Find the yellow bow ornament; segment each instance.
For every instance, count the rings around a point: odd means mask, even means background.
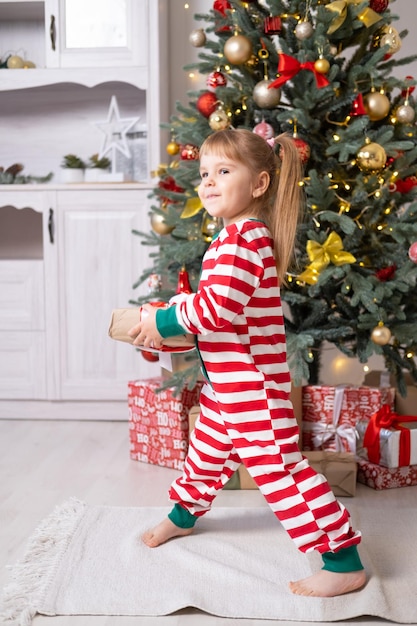
[[[336,14],[327,32],[330,35],[334,33],[337,29],[341,27],[347,16],[347,8],[349,4],[358,5],[364,0],[335,0],[324,7]],[[367,7],[357,15],[358,19],[368,28],[382,19],[378,13],[369,7]]]
[[[333,231],[322,245],[314,240],[308,240],[306,248],[308,256],[311,262],[304,272],[299,275],[298,279],[309,284],[314,284],[317,282],[320,272],[324,269],[331,263],[338,266],[348,263],[354,263],[357,259],[351,254],[343,250],[343,245],[341,237]]]

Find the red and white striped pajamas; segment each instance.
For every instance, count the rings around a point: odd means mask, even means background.
[[[360,543],[360,534],[352,529],[348,512],[335,498],[325,478],[310,467],[298,448],[299,431],[289,396],[291,383],[287,362],[284,324],[271,236],[263,221],[244,219],[224,228],[205,254],[198,291],[182,300],[168,316],[175,315],[178,332],[185,330],[197,336],[198,347],[208,381],[204,386],[200,397],[201,412],[190,438],[190,444],[183,475],[171,485],[170,498],[195,516],[200,516],[209,510],[214,498],[240,464],[244,463],[269,505],[299,549],[303,551],[334,552]],[[164,312],[157,312],[157,328],[164,326]]]

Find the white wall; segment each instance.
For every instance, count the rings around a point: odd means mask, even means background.
[[[189,35],[195,28],[204,28],[204,22],[193,20],[194,13],[207,13],[213,5],[212,0],[189,0],[190,9],[184,9],[185,0],[169,0],[170,10],[170,39],[169,43],[170,59],[170,73],[171,78],[170,97],[171,112],[175,112],[175,104],[177,100],[187,104],[187,92],[204,85],[205,78],[197,76],[192,80],[183,69],[184,65],[198,60],[199,48],[193,47],[189,41]],[[349,359],[329,344],[325,344],[322,357],[321,380],[328,384],[342,384],[346,383],[359,384],[363,381],[364,372],[363,367],[356,359]],[[410,33],[403,41],[401,52],[396,53],[399,59],[416,53],[417,47],[415,43],[417,38],[417,2],[410,0],[391,1],[391,12],[399,16],[399,20],[392,25],[400,32],[408,27]],[[417,77],[417,60],[414,63],[397,69],[396,75],[399,79],[409,75]],[[382,357],[372,356],[367,365],[372,369],[384,369]]]

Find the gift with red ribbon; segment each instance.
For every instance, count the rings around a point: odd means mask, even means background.
[[[341,385],[337,386],[317,385],[305,385],[303,389],[302,403],[303,423],[303,450],[331,450],[339,452],[356,453],[357,432],[355,428],[358,420],[365,419],[369,421],[369,417],[383,405],[388,404],[393,410],[395,397],[395,389],[391,387],[373,387]]]
[[[394,412],[389,405],[384,404],[379,410],[374,413],[368,421],[364,420],[359,421],[356,427],[359,437],[357,452],[359,456],[375,464],[390,468],[404,467],[417,464],[417,416],[400,415]]]
[[[315,69],[314,63],[310,61],[301,63],[294,57],[282,53],[279,54],[278,71],[278,77],[267,88],[278,88],[286,82],[294,77],[302,70],[308,70],[313,72],[316,80],[317,87],[322,88],[327,86],[330,84],[328,79],[322,74]]]

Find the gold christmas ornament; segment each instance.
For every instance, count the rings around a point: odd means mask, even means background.
[[[243,64],[249,61],[252,55],[252,43],[246,36],[235,34],[226,41],[224,47],[224,55],[230,63],[237,65]]]
[[[151,226],[154,232],[159,235],[165,235],[170,234],[174,230],[174,226],[168,226],[165,221],[164,216],[154,212],[151,216]]]
[[[329,71],[330,67],[330,64],[328,60],[322,57],[320,57],[320,58],[316,60],[314,64],[314,68],[317,72],[321,74],[325,74]]]
[[[16,55],[11,55],[7,60],[7,65],[8,69],[20,69],[24,67],[24,61],[20,56]]]
[[[375,142],[368,142],[357,152],[357,164],[361,170],[370,173],[377,172],[384,168],[387,157],[385,150],[381,145]]]
[[[375,47],[379,47],[388,46],[388,50],[387,54],[391,55],[397,52],[401,49],[402,43],[401,39],[397,30],[393,27],[389,25],[384,25],[376,34],[374,38],[373,43]]]
[[[230,122],[229,118],[227,114],[222,107],[220,107],[210,115],[209,120],[209,125],[211,129],[215,131],[220,130],[224,130],[230,126]]]
[[[371,121],[378,121],[384,119],[388,115],[390,108],[390,102],[386,95],[383,93],[375,91],[371,91],[370,93],[364,96],[363,101],[365,110]]]
[[[211,216],[206,212],[203,219],[201,227],[201,234],[205,242],[210,243],[215,235],[221,228],[221,218],[216,218]]]
[[[264,79],[256,84],[254,88],[253,95],[253,99],[256,105],[260,107],[260,108],[271,109],[275,108],[280,102],[281,96],[281,90],[278,88],[269,88],[269,86],[275,81],[267,79]]]
[[[195,47],[203,47],[206,42],[206,36],[205,32],[201,27],[200,29],[196,29],[192,31],[189,37],[189,40],[191,44]]]
[[[172,141],[168,143],[166,147],[166,151],[169,155],[173,156],[179,153],[180,148],[178,144],[174,141]]]
[[[391,332],[388,327],[382,324],[378,324],[371,332],[371,340],[376,344],[382,346],[386,345],[390,342],[391,338]]]

